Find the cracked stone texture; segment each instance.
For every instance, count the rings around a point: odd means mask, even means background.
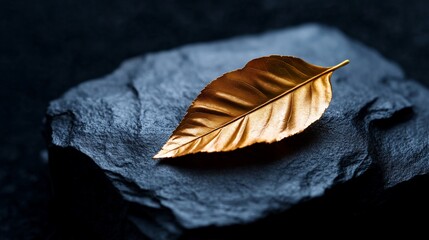
[[[167,51],[149,54],[126,61],[122,66],[110,75],[81,84],[50,104],[47,114],[47,138],[49,145],[51,171],[59,207],[66,219],[79,219],[79,229],[106,238],[127,237],[161,239],[192,236],[193,232],[200,234],[202,230],[212,228],[217,231],[230,226],[253,227],[263,219],[278,219],[278,215],[297,208],[314,199],[318,199],[363,176],[378,176],[376,182],[364,182],[373,187],[366,191],[366,186],[349,185],[365,193],[365,198],[375,197],[399,184],[429,172],[428,124],[429,110],[428,91],[416,82],[404,79],[403,70],[373,50],[348,38],[335,29],[318,25],[305,25],[255,36],[240,37],[224,41],[190,45]],[[272,54],[298,56],[313,64],[329,66],[350,58],[351,63],[335,72],[332,77],[333,99],[323,117],[302,133],[277,143],[257,145],[229,153],[202,154],[161,162],[153,161],[152,157],[166,141],[185,113],[186,109],[205,85],[225,72],[240,68],[251,59]]]

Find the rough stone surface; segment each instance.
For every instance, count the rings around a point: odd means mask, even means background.
[[[82,220],[82,226],[93,234],[112,238],[123,235],[144,236],[155,239],[169,239],[212,227],[218,229],[235,225],[245,226],[286,212],[312,199],[317,199],[347,183],[376,172],[381,178],[375,189],[376,195],[418,175],[429,173],[429,124],[428,91],[415,82],[405,79],[400,68],[374,51],[348,38],[335,29],[317,25],[305,25],[296,28],[205,44],[197,44],[135,58],[126,62],[111,75],[81,84],[50,104],[47,115],[47,138],[50,145],[50,163],[57,199],[68,217]],[[251,59],[269,54],[296,55],[314,64],[326,66],[334,65],[348,58],[352,63],[332,74],[333,100],[322,118],[301,134],[271,145],[261,144],[230,153],[203,154],[162,162],[153,161],[152,157],[166,141],[185,113],[188,106],[206,84],[225,72],[240,68]],[[109,225],[108,231],[99,227],[101,223]]]

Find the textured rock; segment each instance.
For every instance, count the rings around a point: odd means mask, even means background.
[[[377,196],[384,191],[412,178],[429,173],[428,131],[429,107],[428,91],[413,81],[406,80],[400,68],[382,57],[375,51],[349,39],[336,30],[318,25],[306,25],[297,28],[206,44],[197,44],[131,59],[109,76],[82,84],[69,91],[61,98],[50,103],[47,115],[47,137],[50,148],[50,164],[58,202],[66,217],[72,219],[80,219],[80,226],[95,235],[112,238],[125,235],[136,237],[140,234],[155,239],[170,239],[211,227],[222,231],[223,227],[254,224],[262,219],[278,219],[274,217],[304,205],[303,202],[320,197],[364,175],[380,175],[376,183],[368,183],[376,193],[367,190],[365,198]],[[240,68],[250,59],[270,54],[295,55],[315,64],[327,66],[336,64],[345,59],[352,60],[348,66],[337,71],[332,77],[333,97],[331,104],[321,119],[301,134],[274,144],[262,144],[229,153],[203,154],[158,163],[151,159],[168,138],[183,116],[191,102],[208,82],[225,72]],[[360,191],[365,192],[365,186],[356,187]]]

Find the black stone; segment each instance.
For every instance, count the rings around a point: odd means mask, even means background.
[[[428,132],[429,106],[428,91],[417,83],[405,79],[401,69],[372,50],[346,37],[335,29],[317,25],[305,25],[297,28],[206,44],[197,44],[131,59],[109,76],[81,84],[50,104],[47,115],[47,139],[49,144],[50,162],[59,218],[69,220],[64,230],[111,239],[126,237],[161,239],[224,236],[252,234],[266,228],[281,230],[291,228],[290,222],[324,221],[316,215],[335,213],[339,219],[371,211],[376,202],[398,185],[429,172],[429,145]],[[271,54],[299,56],[311,63],[325,66],[334,65],[348,58],[352,63],[332,74],[333,100],[322,118],[300,134],[274,144],[261,144],[228,153],[200,154],[159,162],[151,159],[166,141],[185,113],[188,106],[206,84],[225,72],[240,68],[250,59]]]

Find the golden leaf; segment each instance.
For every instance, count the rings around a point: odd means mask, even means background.
[[[330,80],[333,71],[349,63],[347,60],[335,66],[328,68],[312,65],[296,57],[284,56],[266,56],[249,61],[244,68],[227,73],[208,84],[190,106],[186,115],[167,142],[154,158],[162,158],[175,157],[198,152],[211,152],[230,151],[257,143],[271,143],[301,132],[320,118],[329,105],[332,95]]]

